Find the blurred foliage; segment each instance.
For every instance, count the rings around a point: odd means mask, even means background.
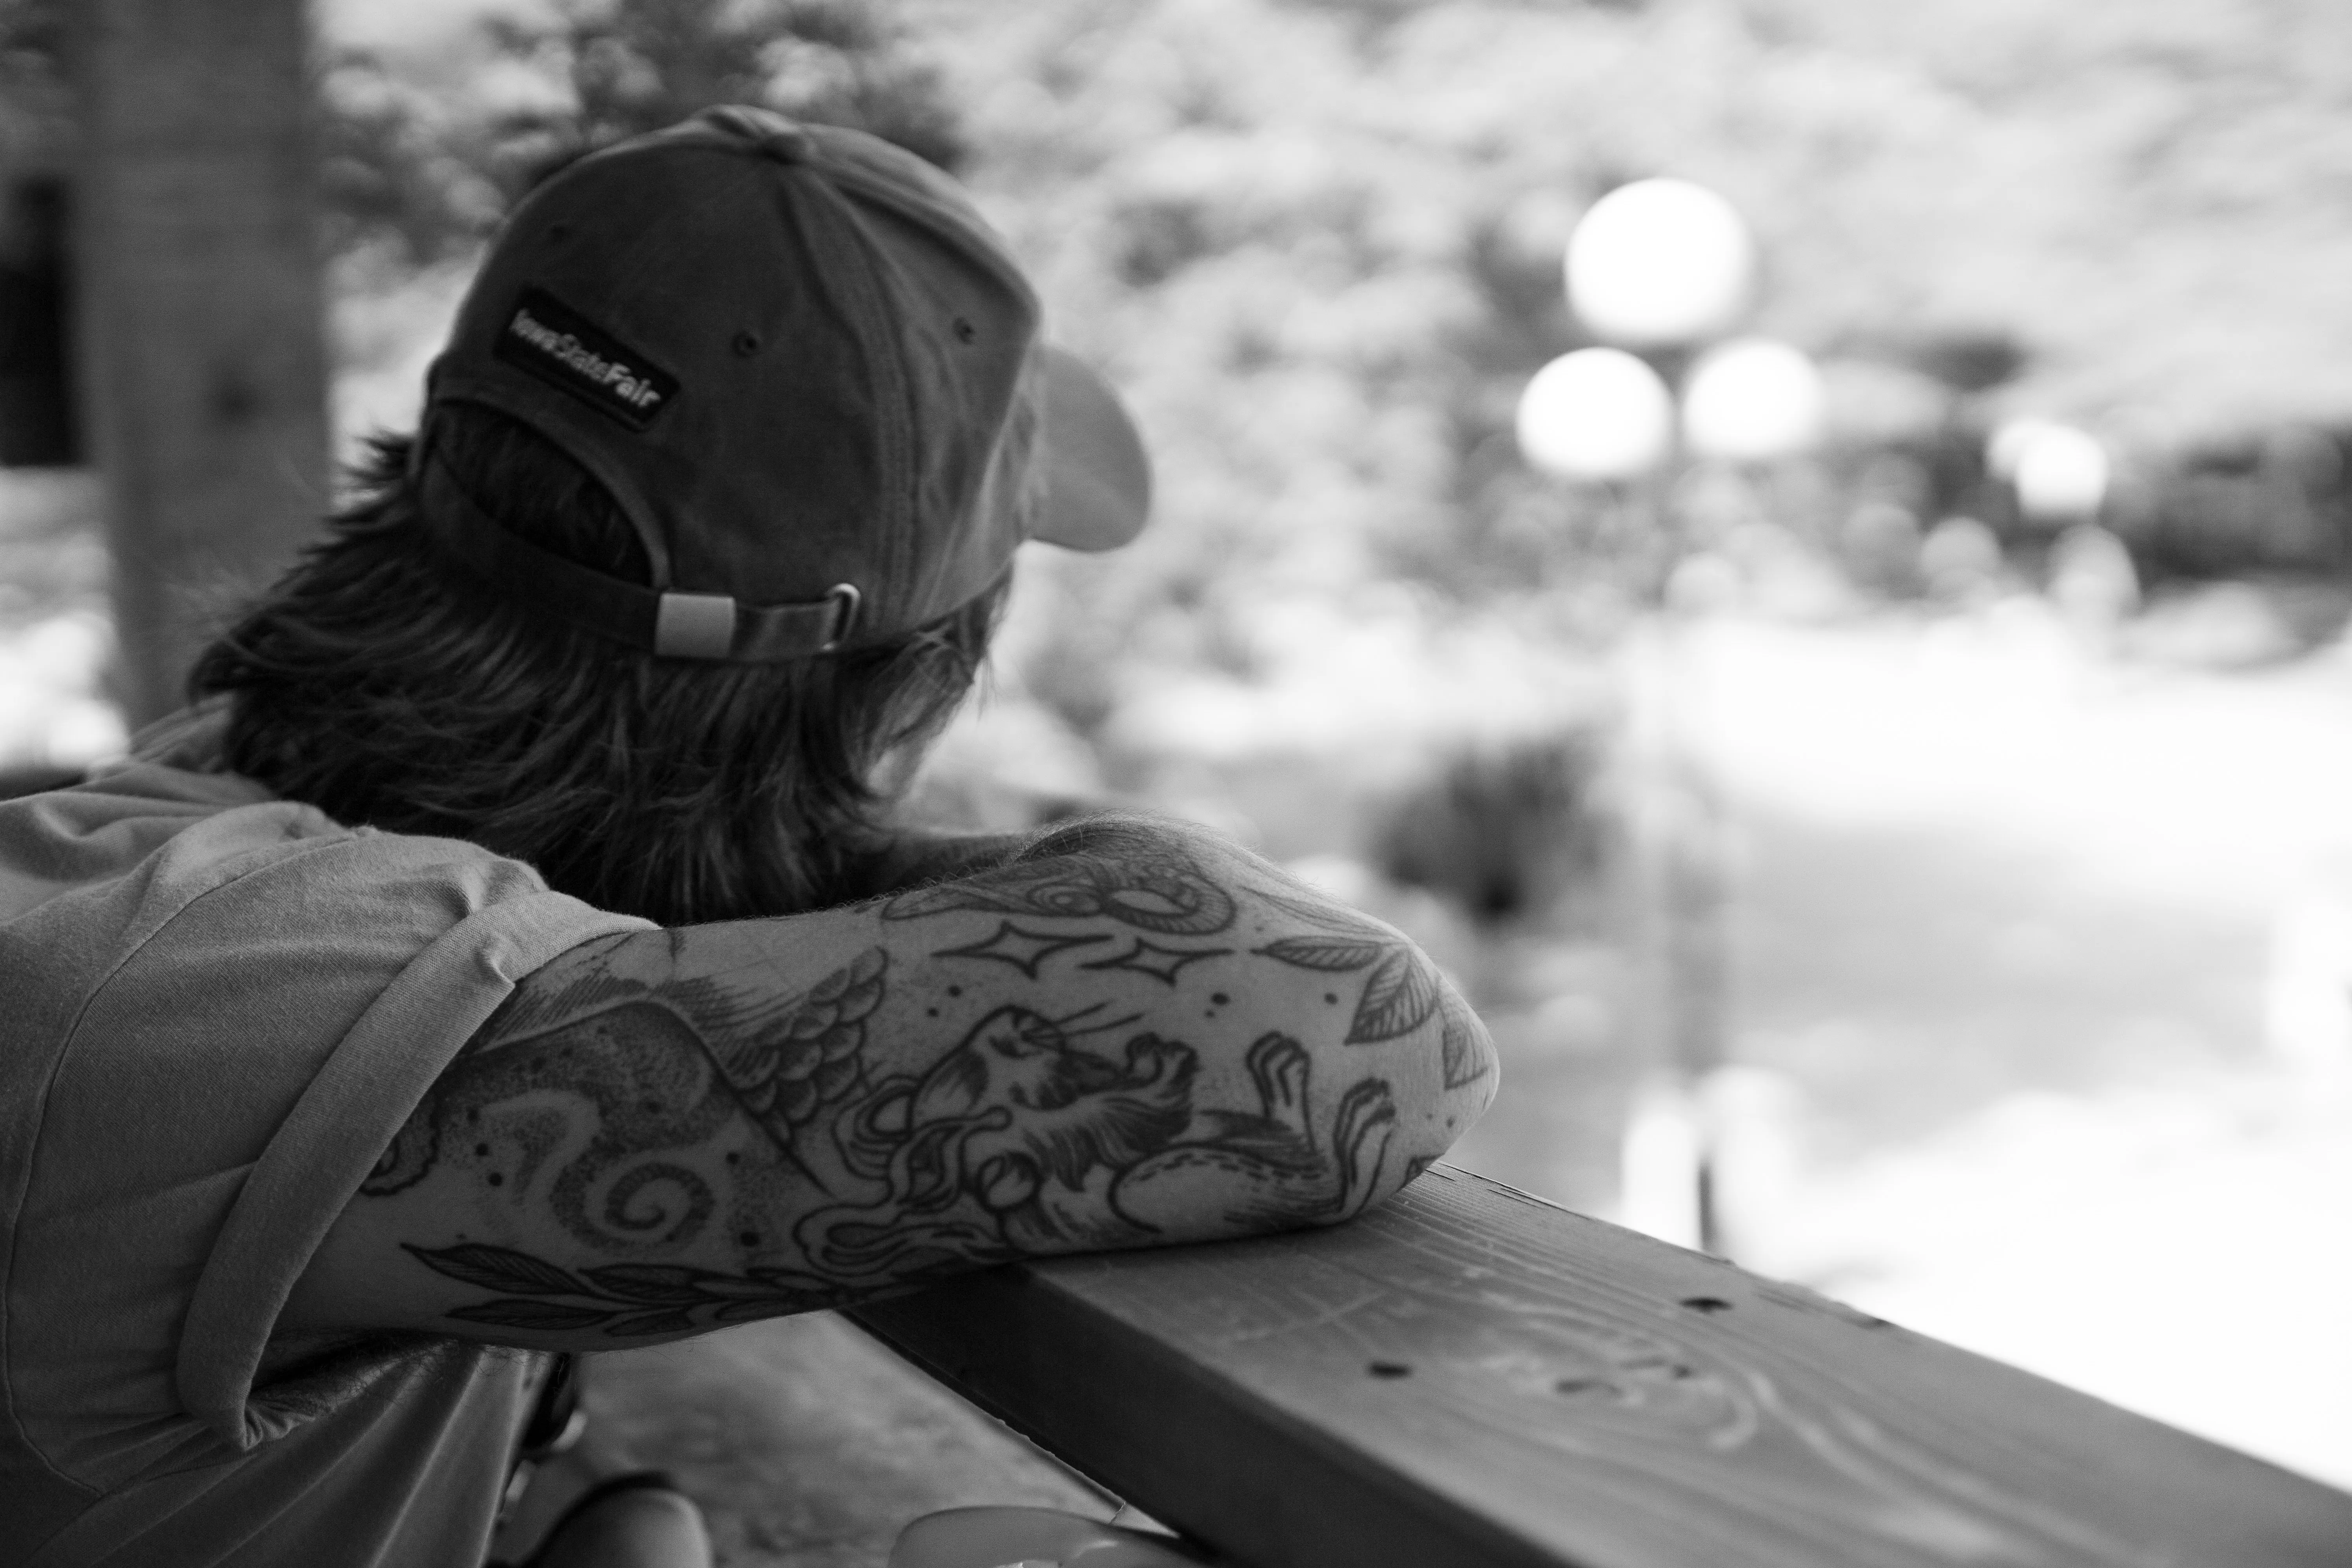
[[[321,68],[323,179],[332,247],[340,252],[388,243],[413,263],[428,263],[477,244],[517,195],[565,163],[604,145],[673,123],[706,105],[761,103],[808,120],[868,130],[952,170],[965,155],[950,110],[932,72],[910,50],[885,10],[852,0],[561,0],[546,9],[494,15],[481,25],[476,56],[434,68],[361,48],[331,51]]]
[[[1581,211],[1621,181],[1666,172],[1714,185],[1749,216],[1769,265],[1753,326],[1814,352],[1829,370],[1839,444],[1821,465],[1695,476],[1675,501],[1687,538],[1747,574],[1788,566],[1794,539],[1876,593],[1916,592],[1930,576],[1887,543],[1963,512],[2014,542],[2021,526],[1980,457],[1984,429],[2011,411],[2084,420],[2125,456],[2115,521],[2156,575],[2258,563],[2343,571],[2343,463],[2238,460],[2237,447],[2324,442],[2352,410],[2352,142],[2338,129],[2352,87],[2352,9],[2335,0],[509,0],[491,22],[427,45],[327,49],[320,66],[331,240],[362,287],[466,257],[520,192],[572,156],[719,100],[750,100],[883,134],[964,175],[1038,279],[1056,335],[1108,369],[1138,408],[1160,463],[1160,521],[1134,550],[1039,572],[1021,677],[1081,734],[1100,731],[1144,668],[1260,681],[1303,652],[1274,633],[1297,601],[1382,606],[1424,626],[1514,614],[1551,644],[1604,640],[1665,571],[1658,496],[1568,489],[1528,472],[1509,433],[1517,394],[1538,365],[1585,341],[1561,298],[1559,250]],[[58,0],[0,0],[0,70],[54,47]]]
[[[1164,522],[1124,558],[1073,564],[1056,620],[1066,712],[1102,711],[1119,649],[1247,676],[1286,596],[1375,593],[1400,577],[1464,608],[1540,598],[1555,633],[1605,636],[1656,565],[1655,514],[1643,498],[1569,491],[1526,471],[1509,432],[1516,395],[1536,366],[1582,341],[1562,300],[1559,255],[1580,211],[1623,179],[1672,172],[1722,190],[1757,228],[1769,273],[1754,324],[1825,359],[1845,447],[1812,473],[1699,476],[1685,523],[1732,555],[1772,553],[1772,530],[1832,552],[1879,452],[1911,453],[1919,523],[1972,506],[2006,524],[1979,458],[1984,429],[2010,409],[2068,415],[2101,427],[2161,485],[2199,437],[2352,409],[2352,365],[2330,346],[2352,332],[2352,147],[2337,128],[2352,83],[2352,10],[2327,0],[1984,5],[1979,0],[1661,0],[1647,5],[1234,0],[915,0],[906,14],[946,64],[977,153],[971,175],[1039,274],[1061,333],[1111,366],[1139,408],[1160,459]]]
[[[593,146],[665,126],[705,105],[730,102],[761,102],[808,120],[865,130],[907,147],[951,170],[964,153],[933,73],[908,56],[901,37],[875,6],[852,0],[669,0],[589,3],[573,0],[551,26],[507,22],[498,30],[508,48],[526,54],[552,49],[560,55],[577,100],[577,110],[541,118],[550,133],[577,145]]]
[[[1417,790],[1404,796],[1381,825],[1374,853],[1381,870],[1392,882],[1444,894],[1481,924],[1495,924],[1559,910],[1574,889],[1597,886],[1605,852],[1601,826],[1589,806],[1605,762],[1590,736],[1552,736],[1464,751]]]

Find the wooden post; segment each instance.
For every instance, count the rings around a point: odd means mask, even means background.
[[[105,486],[121,653],[120,692],[134,726],[178,707],[186,668],[226,612],[279,571],[326,504],[329,443],[304,0],[76,0],[72,45],[81,122],[76,260],[84,425]]]

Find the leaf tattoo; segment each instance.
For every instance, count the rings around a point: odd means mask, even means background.
[[[1404,1036],[1422,1026],[1437,1010],[1445,989],[1433,963],[1417,948],[1367,921],[1329,908],[1260,889],[1259,896],[1294,917],[1321,928],[1318,934],[1281,938],[1252,952],[1297,967],[1330,973],[1370,970],[1343,1044],[1374,1044]]]
[[[1477,1081],[1494,1068],[1491,1056],[1479,1048],[1484,1031],[1466,1004],[1449,991],[1441,999],[1442,1028],[1441,1049],[1444,1088],[1457,1089]]]
[[[407,1247],[437,1271],[471,1285],[530,1295],[584,1294],[579,1281],[568,1271],[527,1254],[494,1246],[467,1243],[436,1251]]]
[[[566,1331],[595,1327],[612,1315],[608,1312],[535,1300],[503,1299],[455,1308],[446,1316],[492,1326],[545,1331]]]
[[[1392,948],[1380,959],[1369,977],[1346,1043],[1356,1044],[1393,1038],[1410,1032],[1428,1019],[1438,1005],[1442,985],[1433,966],[1410,945]]]
[[[1388,945],[1381,942],[1337,936],[1287,937],[1254,951],[1298,967],[1329,973],[1350,973],[1366,967],[1376,962]]]
[[[677,1264],[617,1264],[569,1271],[522,1251],[473,1242],[435,1250],[404,1243],[404,1248],[436,1272],[471,1285],[509,1294],[450,1309],[447,1317],[488,1326],[544,1331],[575,1331],[596,1327],[611,1337],[688,1331],[832,1304],[841,1292],[813,1276],[785,1268],[756,1268],[738,1276]]]

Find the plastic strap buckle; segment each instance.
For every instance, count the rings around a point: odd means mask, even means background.
[[[670,592],[659,595],[653,650],[657,657],[724,660],[729,658],[734,639],[737,603],[731,596]]]
[[[823,600],[745,609],[731,596],[668,591],[658,595],[652,649],[657,656],[717,661],[767,662],[830,652],[845,645],[856,628],[863,599],[856,585],[845,583],[831,587]]]

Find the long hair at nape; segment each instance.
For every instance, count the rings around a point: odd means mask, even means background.
[[[355,475],[355,493],[289,572],[208,647],[190,675],[191,698],[229,696],[225,765],[349,825],[462,838],[534,866],[552,889],[667,925],[788,914],[864,895],[860,870],[882,846],[887,763],[923,746],[944,726],[977,676],[1009,588],[1010,570],[976,600],[895,641],[776,664],[738,665],[656,658],[497,596],[435,555],[407,479],[409,439],[380,437]],[[577,465],[522,426],[488,410],[458,405],[436,415],[436,446],[462,484],[505,524],[542,547],[640,584],[651,578],[643,548],[610,496]]]

